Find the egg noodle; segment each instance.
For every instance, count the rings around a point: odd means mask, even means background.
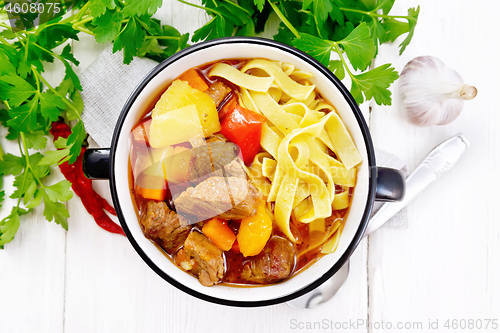
[[[332,210],[348,208],[349,202],[348,189],[335,195],[335,184],[345,187],[354,187],[356,180],[357,165],[362,161],[361,157],[351,137],[333,106],[325,102],[315,91],[315,86],[306,81],[313,74],[296,69],[294,65],[260,59],[255,59],[248,62],[240,70],[223,63],[218,63],[210,70],[209,75],[222,77],[240,88],[240,103],[248,109],[261,114],[268,118],[262,129],[261,146],[265,151],[257,154],[251,166],[246,168],[246,172],[255,185],[267,198],[268,203],[274,202],[274,215],[276,223],[282,232],[293,242],[298,242],[290,228],[290,220],[293,215],[300,222],[310,224],[310,228],[324,229],[324,219],[332,216]],[[338,244],[341,226],[336,220],[316,246],[323,244],[322,253],[333,252]],[[329,150],[333,152],[338,159],[331,156]]]

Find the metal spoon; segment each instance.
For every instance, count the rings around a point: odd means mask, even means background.
[[[458,134],[434,148],[409,176],[406,181],[406,191],[405,198],[401,201],[397,202],[385,203],[374,215],[369,222],[367,228],[363,237],[366,237],[380,227],[390,218],[402,209],[431,184],[439,178],[447,171],[451,169],[470,145],[469,141],[461,134]],[[298,309],[313,308],[320,304],[324,303],[333,297],[339,290],[347,279],[349,273],[350,261],[348,260],[330,279],[317,288],[302,296],[287,302],[290,307]]]

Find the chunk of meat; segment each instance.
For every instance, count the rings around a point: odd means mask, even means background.
[[[268,242],[262,252],[255,256],[250,258],[248,263],[243,268],[241,277],[245,280],[255,283],[270,283],[282,280],[288,277],[292,273],[295,258],[294,249],[290,241],[278,236],[273,236]]]
[[[217,216],[226,219],[240,219],[245,217],[254,215],[259,202],[262,200],[262,195],[254,186],[244,178],[236,177],[211,177],[194,187],[189,188],[173,201],[178,212],[197,216],[200,221],[208,219]]]
[[[220,81],[216,81],[215,83],[211,84],[209,88],[206,92],[214,101],[217,108],[218,107],[221,103],[231,91],[231,88],[227,86],[227,85]]]
[[[225,219],[242,219],[242,218],[255,215],[259,203],[263,200],[263,196],[259,190],[250,182],[244,178],[234,177],[227,177],[226,179],[228,183],[229,191],[231,196],[233,208],[218,215],[219,217]]]
[[[191,162],[190,169],[190,181],[197,184],[214,175],[214,173],[222,169],[226,169],[226,166],[230,166],[226,173],[226,176],[236,176],[241,177],[245,173],[243,167],[237,162],[240,160],[238,156],[239,152],[239,148],[234,144],[230,142],[220,141],[214,141],[210,142],[207,142],[207,145],[200,146],[192,149],[195,157]],[[221,171],[217,173],[218,176],[222,176],[225,174]]]
[[[165,202],[159,202],[152,200],[147,202],[145,211],[141,217],[140,222],[143,227],[143,232],[145,236],[159,244],[170,254],[177,248],[183,244],[187,237],[189,232],[192,228],[184,217],[179,215],[175,212],[170,210]]]
[[[214,171],[221,169],[230,164],[231,162],[239,159],[239,148],[236,144],[229,142],[212,142],[207,145],[209,145],[211,158],[214,169]]]
[[[195,231],[190,233],[185,242],[183,247],[184,255],[187,255],[190,260],[184,260],[180,262],[180,266],[196,275],[203,286],[210,286],[219,282],[222,278],[224,274],[224,263],[223,252],[216,246],[205,236],[198,232]]]

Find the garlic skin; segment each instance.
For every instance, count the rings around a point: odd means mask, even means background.
[[[431,56],[419,56],[407,63],[400,75],[399,84],[400,91],[403,97],[402,104],[410,123],[419,126],[443,125],[451,122],[457,118],[463,109],[463,101],[473,99],[477,94],[477,89],[471,85],[464,84],[462,77],[455,71],[449,68],[438,58]]]

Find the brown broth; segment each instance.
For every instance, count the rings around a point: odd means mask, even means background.
[[[320,252],[321,246],[310,249],[311,243],[311,235],[308,224],[298,222],[291,218],[291,227],[293,234],[299,238],[299,242],[294,244],[295,254],[295,263],[289,278],[310,266],[324,255]],[[221,283],[233,286],[246,286],[250,287],[256,284],[244,280],[241,276],[242,269],[249,260],[240,253],[230,250],[224,251],[225,265],[225,273]],[[146,203],[148,200],[137,194],[136,187],[132,173],[132,165],[137,157],[136,151],[143,148],[132,139],[132,149],[131,158],[129,161],[129,182],[130,192],[133,202],[135,211],[139,220],[145,209]],[[195,68],[202,76],[205,81],[210,84],[220,81],[232,88],[231,93],[225,97],[219,106],[218,110],[219,112],[232,96],[238,94],[237,88],[231,83],[223,79],[209,79],[208,73],[215,63],[220,61],[216,61]],[[336,218],[341,218],[341,226],[337,232],[341,232],[345,223],[349,208],[338,211],[333,211],[332,218],[327,219],[326,231]],[[239,69],[248,60],[234,59],[221,61]],[[175,260],[176,252],[171,255],[166,252],[159,244],[153,242],[164,255],[175,264]],[[142,118],[134,128],[138,127],[142,122],[151,118],[151,110],[155,104],[145,112]],[[233,231],[237,234],[240,220],[230,220],[228,224]],[[287,237],[274,225],[271,237],[276,236]],[[336,193],[340,193],[346,189],[336,185]],[[348,188],[350,201],[352,201],[353,188]],[[195,228],[199,233],[201,230],[195,226]],[[167,202],[168,206],[172,209],[171,204]],[[299,258],[298,253],[303,253]],[[154,100],[157,101],[160,97],[161,95]],[[326,99],[320,97],[326,102],[328,103]],[[336,156],[331,151],[332,156]],[[176,250],[179,251],[182,247]]]

